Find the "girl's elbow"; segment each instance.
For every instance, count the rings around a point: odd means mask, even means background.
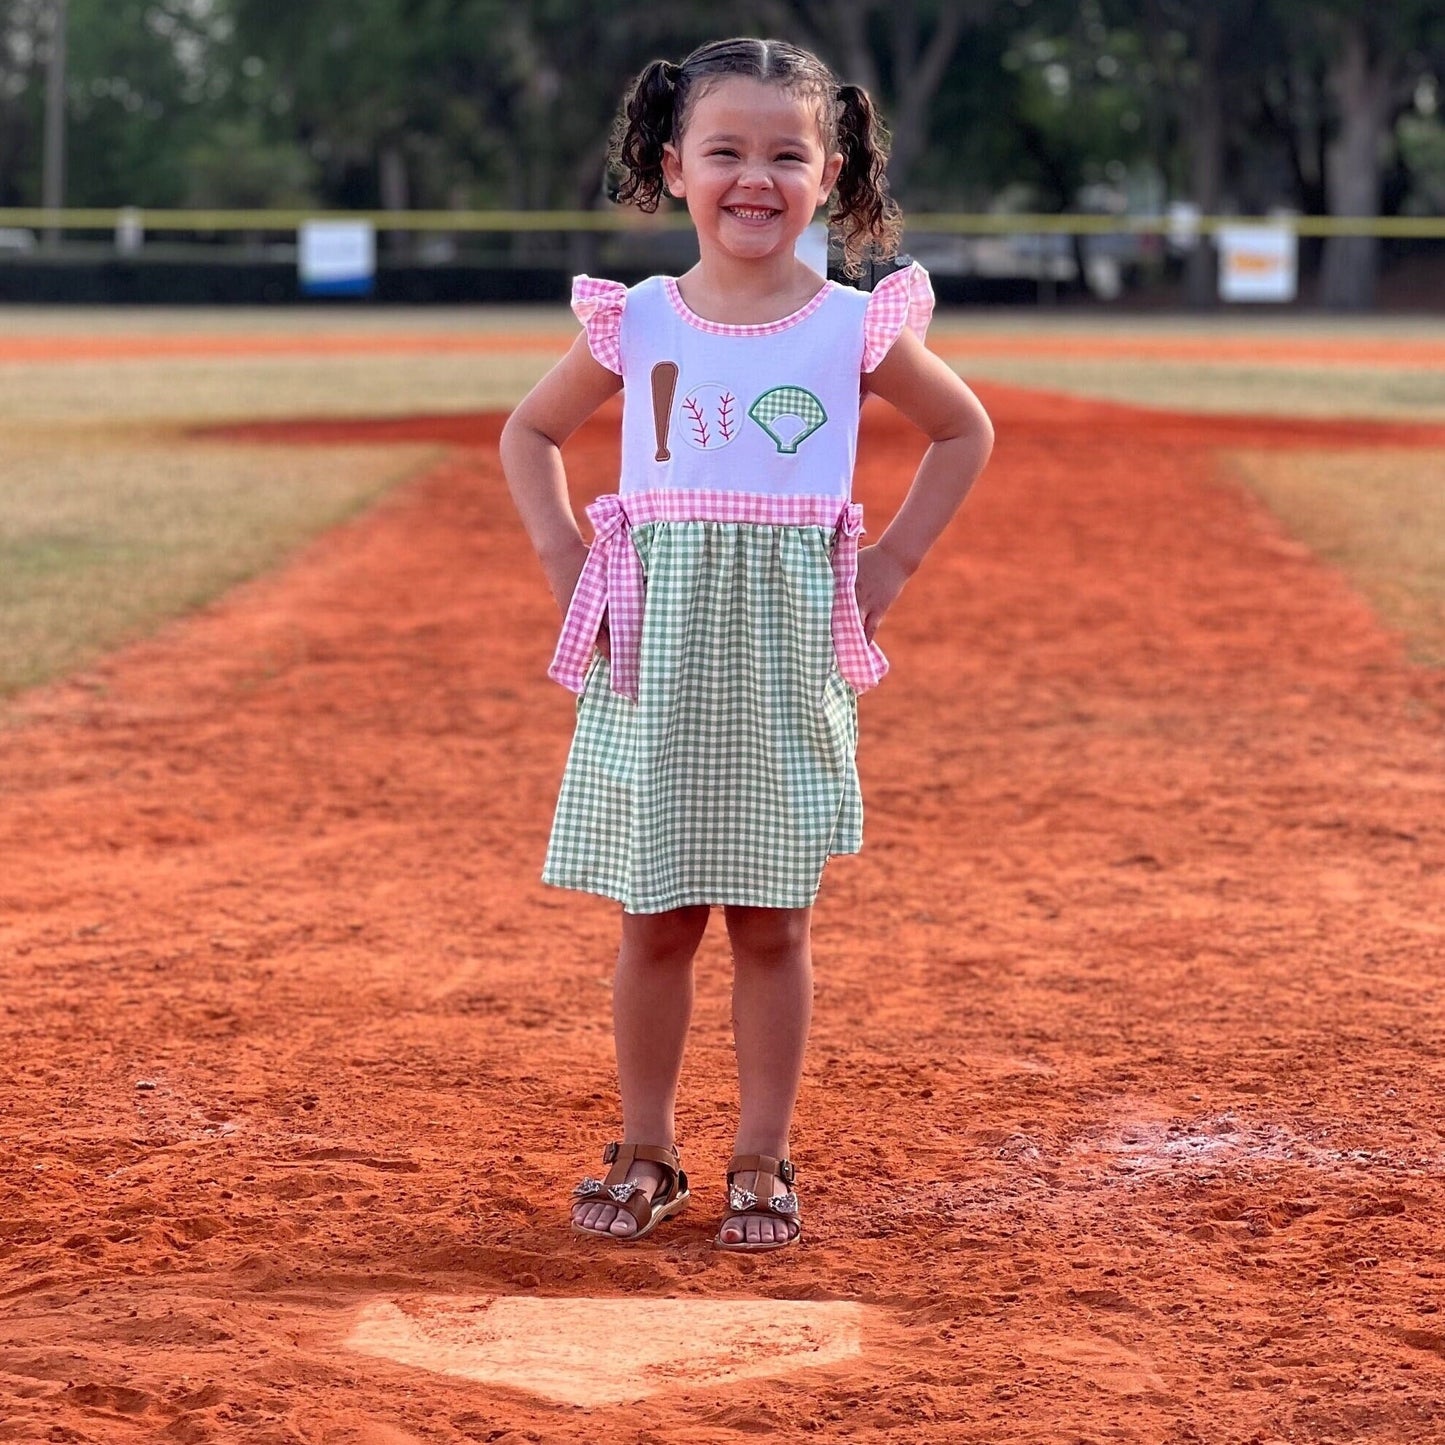
[[[499,450],[504,459],[509,455],[519,456],[533,452],[540,446],[555,445],[534,425],[527,418],[524,404],[512,412],[502,427],[499,438]]]
[[[500,448],[504,451],[514,448],[525,439],[526,434],[534,430],[527,425],[523,417],[523,408],[520,406],[512,411],[503,425],[499,438]]]
[[[986,460],[993,450],[995,433],[991,419],[981,407],[963,412],[950,419],[949,423],[940,427],[929,438],[936,444],[947,444],[979,454],[981,460]]]

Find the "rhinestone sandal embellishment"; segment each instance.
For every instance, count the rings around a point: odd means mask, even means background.
[[[736,1213],[743,1213],[759,1210],[759,1201],[755,1193],[735,1186],[730,1186],[728,1196],[729,1209]],[[766,1207],[776,1213],[786,1217],[796,1216],[800,1210],[796,1192],[790,1191],[784,1194],[774,1195],[768,1200]]]
[[[591,1177],[585,1177],[572,1191],[574,1198],[590,1198],[605,1196],[620,1204],[624,1204],[636,1193],[640,1192],[641,1186],[631,1180],[615,1186],[606,1186],[604,1182]]]

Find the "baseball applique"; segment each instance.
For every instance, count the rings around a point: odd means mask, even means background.
[[[756,399],[747,413],[773,441],[780,454],[796,454],[799,445],[820,428],[827,420],[826,411],[817,397],[801,386],[787,385],[773,388]]]
[[[705,383],[692,388],[684,397],[677,412],[676,425],[682,437],[698,451],[717,450],[733,441],[740,430],[742,414],[737,396],[731,389],[715,383]]]

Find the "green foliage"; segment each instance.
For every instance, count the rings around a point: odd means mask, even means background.
[[[625,82],[654,54],[675,58],[720,32],[715,10],[696,1],[614,0],[605,6],[569,0],[70,0],[69,203],[76,204],[593,207],[601,204],[606,138]],[[1015,204],[1057,209],[1107,201],[1110,187],[1137,206],[1189,191],[1198,136],[1193,111],[1208,79],[1223,100],[1225,186],[1236,204],[1320,206],[1322,158],[1339,122],[1329,71],[1349,24],[1367,24],[1372,48],[1390,57],[1401,94],[1390,121],[1405,177],[1390,194],[1410,209],[1439,207],[1437,126],[1411,99],[1445,77],[1445,7],[1435,0],[1212,0],[970,0],[956,13],[940,4],[875,4],[868,0],[745,0],[730,11],[726,28],[796,37],[874,85],[916,153],[900,175],[901,200],[912,209],[988,206],[1006,192]],[[0,204],[37,203],[49,0],[0,0]],[[925,81],[927,47],[946,28],[952,49],[935,95]],[[906,103],[915,92],[933,96],[922,119]],[[1207,52],[1211,25],[1220,49],[1211,70]]]
[[[1445,215],[1445,126],[1437,113],[1428,114],[1412,113],[1402,118],[1397,129],[1397,139],[1402,161],[1410,178],[1410,188],[1403,208],[1407,213],[1419,215]]]
[[[293,141],[268,139],[258,116],[252,114],[220,122],[193,145],[186,157],[185,205],[196,207],[254,209],[302,207],[316,202],[316,165],[304,149]]]
[[[47,0],[0,0],[0,205],[33,204],[40,196],[41,111],[43,99],[43,77]]]
[[[68,201],[76,205],[119,205],[135,202],[158,206],[181,204],[187,193],[184,159],[189,145],[215,124],[219,85],[213,52],[224,39],[228,22],[199,0],[70,0],[68,100]]]

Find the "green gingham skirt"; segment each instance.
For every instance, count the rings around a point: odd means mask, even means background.
[[[543,870],[543,882],[616,898],[629,913],[654,913],[699,903],[797,909],[815,901],[827,857],[861,849],[862,806],[856,766],[857,696],[836,668],[831,630],[834,587],[831,531],[825,527],[670,520],[637,526],[631,534],[644,568],[645,592],[637,702],[612,692],[607,661],[598,655],[588,671]]]

